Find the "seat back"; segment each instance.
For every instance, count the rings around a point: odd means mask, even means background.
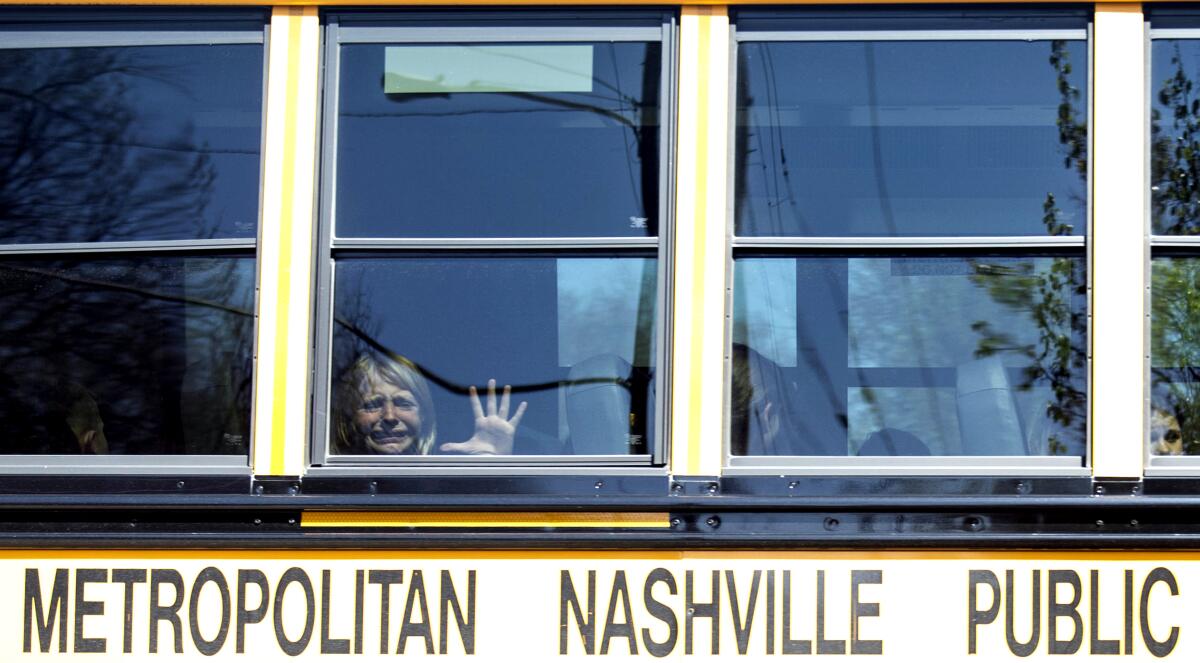
[[[565,406],[571,444],[574,455],[623,455],[629,453],[631,400],[629,381],[631,370],[630,364],[616,355],[597,355],[575,364],[569,371]]]

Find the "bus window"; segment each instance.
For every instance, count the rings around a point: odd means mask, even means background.
[[[1088,46],[1086,13],[1068,11],[1023,17],[1006,11],[959,12],[878,10],[866,12],[743,12],[737,22],[737,105],[730,382],[730,463],[807,465],[993,468],[1015,465],[1078,471],[1086,464],[1087,378]]]
[[[1199,141],[1195,83],[1200,76],[1200,21],[1194,11],[1155,11],[1151,16],[1151,124],[1150,128],[1151,214],[1151,396],[1148,444],[1149,468],[1160,471],[1171,468],[1194,475],[1198,469],[1193,460],[1182,457],[1200,454],[1200,320],[1197,291],[1200,286],[1200,212],[1197,208],[1198,189],[1195,156]]]
[[[0,14],[0,275],[0,417],[6,433],[3,455],[105,454],[142,457],[159,456],[211,456],[216,464],[246,466],[249,433],[255,266],[262,115],[264,13],[258,12],[93,11],[57,11],[53,16],[14,11]]]
[[[660,456],[656,419],[661,352],[662,262],[666,133],[660,125],[669,67],[663,56],[672,18],[661,13],[595,14],[590,20],[544,13],[386,14],[353,12],[327,15],[325,191],[331,192],[323,211],[321,289],[318,371],[313,456],[317,465],[501,461],[515,457],[573,463],[648,463]]]

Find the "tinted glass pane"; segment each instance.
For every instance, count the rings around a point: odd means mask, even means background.
[[[749,257],[736,260],[733,333],[732,441],[734,454],[828,456],[956,455],[1085,456],[1086,392],[1086,294],[1083,259],[1074,257],[975,257]]]
[[[521,454],[641,454],[652,448],[656,287],[656,260],[648,258],[592,256],[493,258],[442,256],[391,258],[345,257],[336,266],[333,390],[329,407],[331,454],[453,454],[467,449],[442,445],[472,440],[478,433],[468,388],[478,386],[486,416],[486,384],[490,378],[513,389],[508,419],[526,402],[510,453],[504,440],[474,450]],[[502,433],[499,418],[490,421]]]
[[[736,233],[743,236],[932,236],[1081,235],[1086,231],[1087,44],[1081,41],[873,42],[742,43],[738,51],[736,182]]]
[[[659,197],[658,129],[661,46],[656,43],[609,43],[605,44],[350,45],[342,46],[338,109],[336,234],[341,237],[416,237],[653,236],[657,233]]]
[[[260,158],[263,51],[261,45],[220,45],[0,50],[0,243],[77,242],[229,238],[252,238],[256,234]]]
[[[1200,235],[1200,149],[1200,91],[1194,90],[1195,82],[1200,75],[1200,40],[1153,40],[1152,55],[1151,186],[1153,233],[1167,235]]]
[[[0,416],[7,437],[3,453],[245,454],[248,449],[253,337],[254,259],[248,257],[143,257],[127,259],[8,259],[0,263]]]
[[[1159,257],[1152,261],[1152,329],[1151,364],[1152,387],[1150,453],[1156,455],[1200,455],[1200,257]]]

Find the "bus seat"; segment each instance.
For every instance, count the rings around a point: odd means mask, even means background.
[[[962,450],[963,455],[988,456],[1027,455],[1027,450],[1011,388],[1003,365],[998,357],[993,356],[962,363],[957,368],[956,391],[956,403]]]
[[[629,453],[631,395],[628,383],[631,372],[630,364],[616,355],[605,354],[591,357],[575,364],[569,372],[565,407],[572,449],[575,455],[623,455]]]
[[[883,428],[872,433],[865,441],[858,452],[858,456],[930,456],[931,452],[926,444],[914,435],[906,431],[893,428]]]

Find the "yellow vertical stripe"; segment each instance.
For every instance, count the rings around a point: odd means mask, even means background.
[[[277,8],[273,11],[268,68],[266,137],[263,158],[262,211],[260,220],[258,325],[253,466],[256,475],[295,475],[304,470],[308,408],[307,401],[311,319],[311,278],[314,244],[313,239],[316,136],[319,25],[316,8]]]
[[[727,72],[727,7],[687,6],[681,12],[678,128],[677,143],[674,328],[674,360],[672,378],[672,470],[674,474],[707,475],[720,472],[723,433],[722,366],[724,334],[725,230],[727,111],[729,86]]]
[[[284,473],[287,426],[286,420],[288,402],[286,396],[288,376],[288,352],[290,281],[292,262],[292,235],[294,204],[297,115],[300,67],[301,9],[288,9],[287,59],[283,157],[282,162],[282,185],[280,207],[280,231],[278,237],[279,254],[277,277],[277,324],[274,342],[275,366],[272,413],[270,474],[276,475]]]
[[[701,434],[704,430],[701,421],[704,374],[704,338],[706,318],[703,314],[705,301],[702,279],[706,253],[708,162],[709,100],[709,52],[712,24],[712,8],[697,8],[697,44],[695,63],[697,74],[695,103],[696,107],[695,147],[694,184],[694,215],[692,228],[695,238],[693,249],[692,317],[690,363],[688,448],[687,474],[700,474],[702,447]]]

